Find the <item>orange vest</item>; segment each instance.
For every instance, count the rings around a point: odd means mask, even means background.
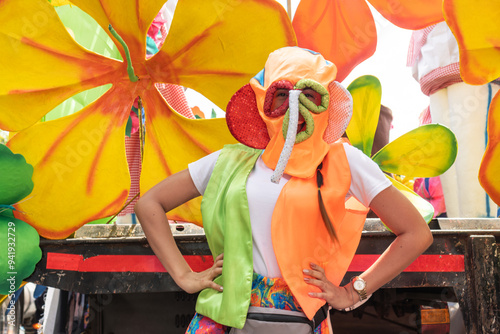
[[[292,177],[283,188],[277,201],[272,218],[272,237],[274,249],[280,269],[285,280],[307,316],[311,319],[325,301],[308,296],[309,291],[320,290],[305,283],[302,270],[309,268],[312,261],[324,268],[327,278],[334,284],[340,284],[357,249],[368,209],[353,197],[346,202],[345,197],[350,187],[351,177],[348,161],[342,143],[333,143],[323,161],[323,167],[321,171],[324,177],[324,184],[321,188],[322,197],[338,238],[338,244],[332,241],[324,224],[319,208],[317,190],[316,175],[307,179]]]

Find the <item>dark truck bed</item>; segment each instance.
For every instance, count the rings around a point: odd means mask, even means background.
[[[92,333],[134,333],[138,330],[147,333],[161,332],[160,328],[169,333],[183,333],[194,311],[195,297],[182,292],[157,260],[145,238],[140,225],[86,225],[75,234],[75,238],[62,240],[40,240],[43,256],[28,281],[63,290],[83,293],[92,297],[90,305]],[[500,219],[441,219],[430,222],[435,241],[430,248],[400,275],[380,289],[386,291],[412,291],[411,296],[431,294],[443,301],[457,300],[462,310],[467,333],[498,333],[499,321],[499,257],[496,244],[500,237]],[[362,272],[377,259],[394,238],[393,234],[385,230],[378,219],[367,219],[360,244],[343,283],[347,283],[351,277]],[[189,264],[196,271],[207,268],[213,263],[203,229],[190,224],[170,224],[178,245]]]

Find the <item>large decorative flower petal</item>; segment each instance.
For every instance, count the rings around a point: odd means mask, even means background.
[[[412,190],[404,185],[398,181],[389,176],[386,176],[398,190],[402,192],[405,197],[410,200],[410,201],[420,213],[426,222],[430,222],[432,220],[434,213],[434,209],[431,203],[421,197]]]
[[[293,23],[299,46],[320,52],[325,58],[335,63],[338,69],[337,81],[342,81],[352,70],[356,66],[375,52],[377,41],[377,33],[371,11],[364,0],[301,0],[293,19]]]
[[[111,82],[111,75],[122,66],[121,62],[112,60],[88,51],[75,42],[61,23],[53,7],[46,1],[28,0],[21,2],[13,0],[6,0],[1,2],[0,11],[0,43],[2,50],[2,57],[0,61],[0,70],[2,77],[0,84],[0,128],[11,131],[19,131],[33,124],[49,111],[69,97],[81,91],[107,83]],[[22,16],[12,14],[23,12]]]
[[[33,272],[37,263],[40,261],[42,254],[39,244],[39,236],[35,229],[26,223],[18,219],[0,214],[0,294],[8,295],[17,290],[21,285],[24,279],[30,276]]]
[[[59,6],[68,5],[72,3],[68,0],[48,0],[51,5],[55,6]]]
[[[111,25],[123,39],[130,49],[130,54],[134,65],[138,65],[144,62],[146,55],[146,37],[148,29],[156,16],[166,1],[162,0],[135,1],[129,0],[109,0],[105,1],[95,0],[76,0],[71,2],[95,19],[104,30],[108,33],[108,26]],[[123,60],[125,58],[124,50],[120,48]],[[116,44],[119,44],[114,37],[113,38]]]
[[[488,124],[487,128],[488,134],[488,142],[485,153],[483,157],[479,171],[479,181],[481,185],[496,204],[500,205],[500,94],[496,94],[491,103],[488,116]]]
[[[302,0],[299,4],[292,23],[298,39],[299,46],[321,52],[325,58],[334,62],[338,68],[337,80],[341,81],[360,63],[371,56],[375,52],[377,41],[377,34],[374,21],[369,7],[364,0]],[[409,29],[419,29],[443,20],[441,9],[441,0],[405,0],[401,1],[369,0],[371,4],[393,23],[401,27]]]
[[[293,29],[287,16],[280,4],[275,1],[241,1],[227,0],[214,2],[203,0],[185,0],[178,3],[173,21],[163,47],[155,56],[148,60],[148,68],[155,81],[172,83],[191,88],[201,93],[224,110],[232,95],[262,69],[269,53],[281,47],[297,45]]]
[[[498,24],[498,20],[500,13],[500,0],[481,0],[477,1],[457,0],[444,0],[443,6],[446,21],[453,33],[459,45],[460,57],[460,73],[464,82],[475,85],[482,85],[500,77],[500,30]]]
[[[21,200],[30,194],[33,189],[33,184],[32,180],[33,168],[31,165],[27,164],[25,158],[19,154],[15,154],[6,146],[0,144],[0,204],[7,205],[11,205]],[[0,206],[0,212],[2,209]]]
[[[381,103],[381,95],[382,93],[380,81],[375,77],[366,75],[358,78],[351,83],[347,88],[353,98],[353,114],[350,122],[346,130],[347,135],[351,144],[359,149],[368,156],[371,156],[375,133],[378,125]]]
[[[168,106],[158,92],[152,90],[142,97],[146,112],[147,127],[146,132],[146,140],[141,178],[141,191],[145,192],[157,183],[168,176],[186,168],[188,164],[220,148],[225,143],[237,143],[231,135],[223,118],[200,120],[189,119],[174,112]],[[201,224],[200,203],[201,199],[195,199],[169,213],[169,218]]]
[[[75,114],[52,121],[39,123],[19,133],[7,143],[14,152],[22,152],[28,162],[34,166],[33,180],[35,185],[32,196],[17,205],[18,211],[16,216],[32,225],[43,237],[56,239],[66,237],[79,227],[90,221],[115,214],[120,210],[128,195],[130,180],[125,153],[124,141],[126,121],[132,105],[132,99],[123,99],[131,94],[122,89],[113,87],[100,99]]]
[[[401,0],[397,1],[379,0],[368,0],[377,10],[382,15],[392,23],[402,28],[416,30],[421,29],[444,20],[442,10],[442,0]]]
[[[428,124],[417,128],[401,136],[388,144],[375,154],[372,158],[380,167],[384,171],[401,175],[408,177],[432,177],[440,175],[450,168],[456,159],[457,151],[457,143],[456,138],[452,131],[446,127],[438,124]]]

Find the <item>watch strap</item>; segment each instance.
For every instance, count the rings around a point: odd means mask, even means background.
[[[356,291],[360,298],[360,301],[367,299],[366,282],[361,278],[357,276],[356,276],[352,278],[351,281],[353,284],[353,289]],[[361,280],[365,283],[365,287],[361,290],[357,290],[354,286],[354,281],[356,281],[357,280]]]

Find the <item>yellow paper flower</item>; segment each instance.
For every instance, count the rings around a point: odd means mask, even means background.
[[[110,24],[128,46],[137,81],[131,81],[127,71],[127,63],[95,54],[77,44],[62,25],[53,7],[47,0],[3,0],[0,9],[0,43],[2,50],[0,92],[0,129],[19,132],[8,144],[14,153],[22,153],[35,170],[33,177],[35,187],[30,198],[17,206],[22,220],[34,226],[41,235],[47,238],[65,238],[86,222],[118,213],[127,198],[130,184],[124,146],[125,128],[133,101],[140,96],[145,109],[146,132],[141,182],[142,193],[167,176],[187,167],[187,163],[197,159],[234,141],[226,127],[224,119],[194,120],[184,118],[171,109],[154,86],[159,82],[177,84],[193,88],[223,108],[233,93],[259,71],[270,52],[280,47],[296,44],[291,25],[282,7],[272,0],[235,2],[230,0],[213,3],[202,0],[179,0],[169,33],[161,50],[146,61],[146,32],[165,0],[134,1],[130,0],[76,0],[70,2],[92,16],[106,32]],[[111,83],[111,88],[97,100],[75,114],[52,121],[37,123],[44,115],[66,99],[82,91]],[[187,204],[172,212],[171,218],[200,223],[199,202]],[[122,58],[127,59],[125,49],[119,46]]]
[[[71,4],[71,2],[67,0],[47,0],[54,6],[60,6],[67,5]]]
[[[456,0],[444,0],[443,5],[446,22],[452,31],[459,45],[460,59],[460,74],[465,83],[476,85],[482,85],[490,82],[500,77],[500,30],[498,26],[498,19],[500,12],[500,0],[480,0],[476,1]],[[500,205],[500,179],[499,175],[500,167],[500,96],[498,92],[490,104],[487,124],[488,142],[479,171],[479,182],[495,203]]]

